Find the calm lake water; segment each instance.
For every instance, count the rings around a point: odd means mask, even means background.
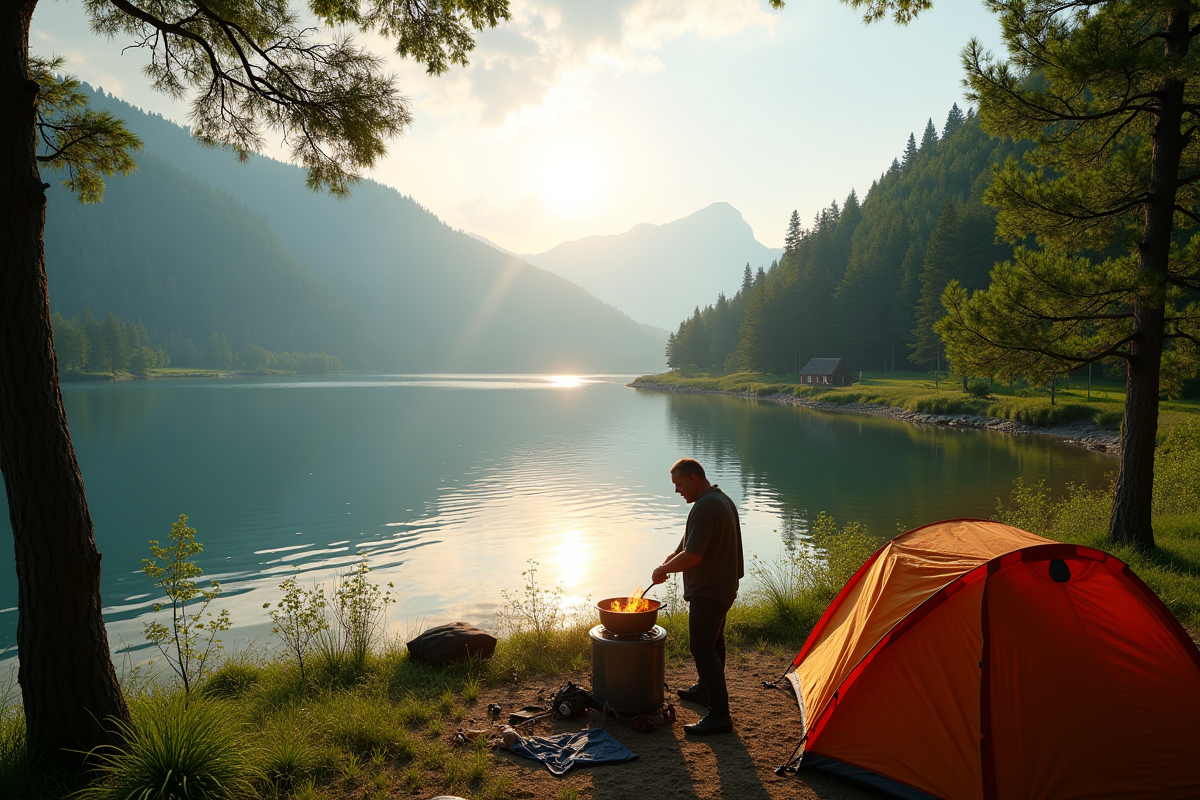
[[[378,580],[394,582],[398,603],[388,612],[393,630],[401,634],[454,618],[491,626],[502,590],[519,591],[527,561],[537,560],[544,585],[560,583],[572,598],[619,596],[648,581],[651,570],[678,542],[688,508],[672,489],[667,468],[682,455],[696,456],[741,508],[746,553],[773,558],[787,536],[803,535],[808,519],[825,510],[841,522],[860,520],[882,539],[906,528],[950,517],[989,516],[1017,476],[1060,488],[1069,482],[1095,482],[1117,466],[1115,459],[1039,437],[918,427],[881,418],[813,412],[801,408],[725,397],[645,393],[626,388],[631,376],[346,376],[67,384],[62,391],[104,562],[103,599],[112,646],[138,646],[155,594],[139,569],[150,539],[166,540],[172,521],[184,512],[206,547],[199,562],[226,590],[220,603],[232,611],[235,644],[270,635],[261,604],[276,599],[278,581],[299,569],[305,581],[327,581],[366,551]],[[16,588],[11,544],[0,551],[0,651],[14,656]],[[11,536],[5,507],[0,531]]]

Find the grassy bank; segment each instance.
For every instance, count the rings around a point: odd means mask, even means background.
[[[123,683],[133,718],[124,749],[92,754],[92,771],[81,776],[55,772],[27,750],[19,705],[0,702],[0,798],[169,798],[186,778],[193,797],[346,798],[429,797],[443,792],[475,798],[509,798],[520,794],[483,743],[454,746],[449,740],[458,727],[488,727],[480,692],[502,684],[553,686],[590,666],[587,630],[595,621],[589,604],[572,611],[560,590],[540,587],[532,563],[523,589],[503,595],[500,641],[494,658],[437,669],[410,659],[399,639],[371,638],[359,659],[318,644],[306,654],[306,672],[286,650],[241,652],[227,658],[188,694],[160,673],[157,681],[135,671]],[[1148,553],[1109,548],[1104,540],[1112,487],[1073,486],[1063,497],[1052,497],[1044,485],[1017,484],[998,504],[995,518],[1057,540],[1085,544],[1115,553],[1146,581],[1195,638],[1200,638],[1200,435],[1200,421],[1188,420],[1166,433],[1159,447],[1154,503],[1157,551]],[[751,559],[741,598],[728,617],[727,639],[732,651],[758,649],[778,654],[781,673],[839,589],[879,544],[878,535],[855,523],[840,525],[822,513],[811,523],[806,546],[787,550],[770,559]],[[668,602],[659,622],[668,629],[668,660],[676,664],[687,658],[687,612],[675,581],[658,594]],[[352,598],[369,598],[366,621],[386,605],[373,590],[361,584]]]
[[[749,394],[764,398],[798,397],[835,405],[866,404],[898,408],[917,413],[944,414],[963,414],[1008,420],[1036,427],[1047,427],[1083,421],[1104,428],[1117,429],[1123,417],[1124,389],[1121,383],[1109,380],[1094,380],[1089,398],[1086,381],[1072,378],[1056,386],[1052,403],[1048,389],[972,382],[973,393],[963,391],[961,383],[943,380],[935,383],[927,373],[862,373],[862,381],[846,387],[819,387],[799,384],[797,375],[767,375],[759,373],[735,373],[724,375],[671,372],[658,375],[642,376],[633,382],[634,387],[674,391],[707,391]],[[1200,415],[1200,400],[1162,401],[1160,409],[1160,430],[1165,431],[1187,418]]]

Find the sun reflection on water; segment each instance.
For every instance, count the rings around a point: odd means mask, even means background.
[[[549,376],[546,380],[555,388],[562,388],[566,389],[573,388],[577,388],[588,382],[584,379],[578,376],[568,375],[555,375]]]
[[[572,527],[563,533],[550,561],[557,570],[557,582],[567,589],[577,588],[584,584],[589,576],[589,564],[591,560],[591,545],[583,532]]]

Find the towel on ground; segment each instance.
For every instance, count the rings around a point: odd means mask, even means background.
[[[575,765],[591,765],[623,762],[636,759],[636,755],[613,737],[604,728],[590,728],[581,731],[545,737],[520,737],[511,747],[512,752],[544,763],[552,775],[561,776]]]

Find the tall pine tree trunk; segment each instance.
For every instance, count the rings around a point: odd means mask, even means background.
[[[86,750],[111,739],[104,726],[113,719],[129,719],[113,668],[100,603],[100,559],[61,400],[52,336],[43,245],[46,199],[36,160],[36,84],[28,76],[28,33],[36,0],[9,0],[0,5],[0,457],[15,544],[19,597],[17,638],[20,682],[30,746],[47,748],[61,757],[64,749]]]
[[[1137,334],[1128,364],[1124,423],[1121,435],[1122,454],[1108,536],[1113,544],[1129,544],[1142,549],[1153,549],[1155,545],[1151,519],[1155,447],[1159,406],[1159,384],[1164,338],[1164,310],[1169,256],[1180,159],[1186,143],[1181,128],[1185,92],[1183,80],[1173,78],[1165,81],[1158,93],[1159,116],[1151,138],[1152,148],[1149,199],[1146,205],[1143,240],[1139,245],[1139,265],[1147,288],[1134,305],[1134,329]],[[1164,47],[1168,58],[1180,63],[1186,57],[1190,39],[1188,6],[1184,4],[1168,18]]]

